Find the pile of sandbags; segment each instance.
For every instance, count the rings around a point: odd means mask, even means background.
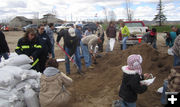
[[[39,73],[36,71],[31,69],[32,66],[29,64],[33,62],[28,56],[24,55],[17,55],[13,57],[12,57],[7,60],[2,61],[0,64],[0,106],[1,107],[39,107],[38,94],[39,94],[40,86],[40,81],[41,73]]]

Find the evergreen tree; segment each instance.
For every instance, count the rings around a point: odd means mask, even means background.
[[[160,0],[158,4],[157,9],[159,11],[157,15],[155,15],[154,21],[155,19],[156,23],[160,24],[158,25],[161,26],[163,22],[167,20],[166,16],[164,15],[162,9],[163,11],[162,1]]]

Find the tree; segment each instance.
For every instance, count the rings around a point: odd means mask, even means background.
[[[126,7],[127,17],[128,21],[132,21],[133,17],[133,12],[130,8],[130,0],[126,0]]]
[[[160,0],[157,7],[158,12],[157,16],[156,14],[154,20],[157,21],[155,22],[159,24],[159,26],[163,25],[161,24],[165,22],[164,21],[168,20],[167,19],[165,15],[163,14],[163,10],[162,1]]]
[[[108,13],[106,7],[103,7],[102,6],[103,10],[105,17],[105,22],[109,21],[108,20]]]

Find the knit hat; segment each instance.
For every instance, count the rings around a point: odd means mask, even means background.
[[[75,31],[75,29],[73,28],[69,28],[69,30],[68,31],[71,37],[75,37],[76,36]]]
[[[143,60],[141,56],[142,55],[132,54],[134,55],[130,55],[127,60],[128,68],[131,70],[135,70],[140,76],[142,72],[141,64]]]

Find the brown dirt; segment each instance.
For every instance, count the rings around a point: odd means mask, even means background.
[[[160,94],[156,93],[157,89],[162,86],[163,82],[163,80],[167,77],[172,66],[173,61],[172,57],[164,53],[160,53],[146,44],[145,44],[134,46],[124,51],[115,51],[111,53],[105,54],[102,58],[98,60],[98,64],[94,70],[86,72],[87,73],[83,76],[73,75],[71,76],[74,80],[73,88],[70,89],[72,93],[73,97],[69,106],[76,107],[110,107],[112,103],[112,101],[118,99],[118,93],[119,89],[118,88],[121,83],[122,78],[122,74],[121,67],[126,64],[127,57],[132,54],[139,54],[143,57],[143,61],[142,65],[143,73],[152,73],[156,78],[155,82],[150,86],[146,92],[140,95],[137,102],[137,106],[140,107],[157,107],[161,106],[160,101]]]
[[[81,75],[76,74],[76,70],[74,66],[71,66],[71,69],[72,75],[69,76],[74,80],[74,83],[72,87],[70,87],[70,90],[72,94],[72,99],[70,102],[69,107],[111,107],[112,101],[118,99],[118,96],[119,86],[121,83],[122,78],[122,74],[121,67],[126,64],[127,57],[132,54],[138,54],[142,55],[143,59],[143,65],[142,63],[143,73],[151,73],[155,76],[157,77],[154,83],[150,86],[146,92],[138,96],[137,107],[159,107],[161,106],[160,101],[160,94],[156,93],[157,89],[162,86],[163,82],[164,79],[168,76],[170,68],[172,67],[173,60],[172,57],[167,55],[167,47],[164,47],[164,40],[162,36],[164,34],[158,34],[158,39],[157,43],[158,47],[158,51],[157,51],[153,49],[149,46],[144,44],[131,47],[125,51],[119,51],[119,47],[118,43],[116,43],[114,51],[111,53],[105,54],[104,53],[102,58],[98,59],[98,65],[96,65],[94,70],[88,70],[84,68],[82,69],[87,73],[83,76],[79,76]],[[5,32],[6,38],[7,41],[10,48],[11,52],[13,52],[17,44],[18,39],[23,36],[24,32],[17,32],[11,31],[13,32]],[[56,58],[64,58],[64,53],[56,46],[55,45],[55,50]],[[65,72],[65,68],[64,63],[60,63],[60,68],[59,66],[60,71]],[[106,46],[106,42],[105,40],[105,44]],[[61,42],[62,46],[63,42]]]

